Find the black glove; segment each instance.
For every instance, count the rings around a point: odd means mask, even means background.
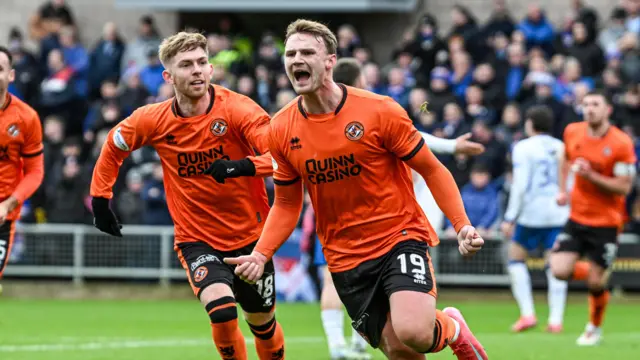
[[[111,210],[109,206],[109,200],[105,198],[95,197],[92,200],[92,206],[94,217],[94,226],[101,231],[108,234],[119,237],[122,237],[122,234],[120,230],[122,227],[118,222],[116,216]]]
[[[221,160],[219,159],[213,162],[210,166],[203,174],[214,176],[212,177],[219,183],[225,183],[225,179],[230,178],[234,178],[244,176],[254,176],[256,172],[255,166],[252,161],[247,158],[240,160]]]

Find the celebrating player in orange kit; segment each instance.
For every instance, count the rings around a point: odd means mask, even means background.
[[[210,83],[212,67],[208,62],[207,41],[202,34],[181,32],[164,40],[159,49],[159,57],[165,68],[163,75],[166,82],[174,86],[176,95],[173,99],[140,108],[111,131],[94,170],[91,191],[96,228],[112,235],[121,236],[119,224],[108,205],[120,166],[130,152],[145,145],[153,146],[158,153],[163,167],[168,206],[175,225],[175,247],[195,294],[206,309],[211,322],[214,343],[223,359],[247,360],[247,353],[244,338],[238,325],[236,301],[241,305],[250,328],[255,336],[255,345],[260,360],[284,359],[284,335],[274,316],[275,290],[273,262],[266,263],[266,277],[258,284],[250,285],[234,276],[232,267],[221,262],[224,257],[250,254],[259,237],[269,209],[263,177],[272,175],[273,170],[268,145],[269,117],[258,105],[247,97]],[[254,148],[263,155],[256,156]]]
[[[39,117],[32,108],[8,92],[8,86],[14,79],[15,73],[12,67],[12,56],[8,49],[0,46],[0,280],[8,262],[15,229],[15,221],[19,219],[20,215],[21,204],[35,192],[42,182],[44,175],[44,163],[42,137],[42,129]]]
[[[274,163],[275,200],[262,235],[252,254],[224,259],[227,263],[237,265],[235,273],[250,283],[262,280],[265,265],[294,229],[303,201],[302,179],[306,185],[316,214],[317,231],[337,290],[353,322],[353,327],[361,333],[374,348],[379,348],[390,359],[425,359],[424,353],[439,352],[449,345],[459,359],[487,359],[487,355],[457,309],[436,310],[436,287],[428,247],[437,245],[438,239],[414,196],[411,174],[405,163],[424,177],[436,200],[458,232],[459,250],[465,257],[482,249],[483,241],[470,224],[464,210],[460,194],[450,173],[433,155],[403,109],[393,99],[333,82],[332,72],[336,62],[337,37],[325,26],[313,21],[299,20],[288,26],[285,43],[285,67],[293,87],[301,96],[281,110],[271,121],[270,148]]]
[[[570,198],[570,212],[569,219],[562,233],[558,235],[553,252],[550,258],[550,267],[555,277],[564,280],[569,280],[573,275],[580,258],[585,255],[589,260],[588,274],[586,279],[589,292],[589,321],[584,332],[577,340],[577,344],[583,346],[597,345],[601,341],[602,333],[601,326],[609,297],[607,286],[610,268],[615,258],[617,250],[617,236],[623,225],[625,197],[632,189],[636,172],[636,158],[632,139],[621,130],[611,125],[609,117],[613,108],[604,93],[593,91],[585,96],[582,103],[583,107],[584,121],[568,125],[564,133],[565,157],[560,174],[560,192],[557,200],[561,205],[567,203],[566,185],[569,168],[577,174]]]

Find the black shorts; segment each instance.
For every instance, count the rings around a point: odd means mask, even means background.
[[[607,270],[612,264],[616,256],[618,245],[618,227],[595,227],[583,225],[573,221],[569,220],[562,231],[557,238],[553,248],[553,252],[571,252],[578,253],[581,257],[586,256],[592,261]]]
[[[194,242],[178,244],[178,255],[184,268],[187,272],[188,278],[195,295],[199,298],[203,289],[210,285],[217,283],[226,283],[232,288],[236,300],[243,310],[249,313],[269,313],[275,305],[276,296],[275,291],[275,271],[273,262],[270,260],[265,266],[263,278],[252,285],[242,280],[234,274],[235,266],[224,264],[223,259],[227,257],[234,257],[251,254],[256,242],[239,249],[231,251],[217,251],[204,242]]]
[[[14,221],[5,221],[0,227],[0,279],[9,261],[11,248],[15,231]]]
[[[376,349],[379,345],[382,332],[387,320],[387,316],[390,310],[389,297],[396,292],[406,290],[430,294],[436,298],[437,294],[432,264],[428,251],[428,245],[424,242],[413,240],[407,240],[397,244],[386,254],[378,258],[364,262],[355,268],[344,272],[332,273],[332,278],[340,298],[352,320],[352,326],[357,331]]]

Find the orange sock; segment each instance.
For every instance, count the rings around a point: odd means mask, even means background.
[[[272,320],[262,325],[255,325],[249,324],[250,329],[254,335],[255,339],[255,345],[258,356],[260,360],[285,360],[284,341],[284,336],[283,331],[279,323],[275,320],[275,316]]]
[[[573,280],[577,280],[579,281],[586,280],[588,276],[590,264],[586,261],[577,261],[574,266],[574,271],[572,277]]]
[[[592,291],[590,289],[588,298],[589,302],[589,311],[590,321],[594,326],[599,327],[601,326],[604,318],[606,308],[610,297],[610,293],[608,290],[604,290]]]
[[[213,340],[220,355],[223,360],[247,360],[247,352],[244,337],[238,325],[236,304],[233,297],[228,296],[216,300],[206,305],[206,309],[209,315],[211,322]]]
[[[434,341],[432,347],[426,353],[435,353],[441,351],[451,343],[455,335],[456,328],[453,319],[444,313],[439,310],[436,310],[436,318],[434,332]]]

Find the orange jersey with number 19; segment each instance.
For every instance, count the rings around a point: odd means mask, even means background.
[[[411,173],[403,161],[411,158],[424,146],[424,141],[401,106],[390,98],[380,96],[364,90],[340,85],[343,89],[343,100],[334,112],[322,115],[307,114],[304,110],[301,96],[284,108],[271,121],[270,147],[274,163],[274,182],[280,186],[292,184],[302,178],[307,188],[316,214],[317,232],[323,246],[328,265],[333,273],[348,270],[367,260],[377,258],[388,252],[396,243],[410,239],[424,241],[433,246],[437,244],[438,240],[426,217],[414,196]]]

